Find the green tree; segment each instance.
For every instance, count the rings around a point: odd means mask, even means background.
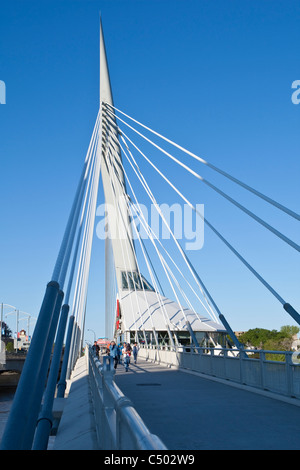
[[[300,331],[297,326],[291,326],[287,325],[282,327],[281,327],[280,331],[274,330],[270,330],[258,328],[249,330],[242,335],[241,335],[239,339],[241,343],[245,345],[245,347],[253,347],[261,349],[269,350],[286,351],[290,350],[293,340],[293,336]]]
[[[2,331],[2,337],[6,337],[7,338],[12,336],[12,332],[11,330],[5,322],[4,323],[3,321],[1,325],[1,320],[0,323]]]
[[[263,348],[263,345],[274,336],[274,332],[273,334],[270,330],[259,328],[254,328],[256,329],[251,329],[249,330],[239,337],[239,340],[247,347]]]
[[[10,343],[7,343],[6,347],[6,351],[9,352],[13,352],[14,350],[14,346],[12,342],[8,342]]]
[[[286,337],[290,337],[289,336],[292,338],[295,335],[299,333],[300,329],[300,328],[296,326],[292,326],[286,325],[281,327],[280,331],[285,334]]]

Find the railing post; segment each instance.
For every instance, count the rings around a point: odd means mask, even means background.
[[[262,389],[265,389],[265,352],[261,350],[260,349],[259,355],[260,353],[260,357],[261,377],[261,385]]]
[[[224,366],[224,378],[227,379],[227,366],[228,350],[224,348],[223,349],[223,356],[224,362],[223,360]]]
[[[293,370],[292,353],[286,352],[285,355],[286,376],[287,386],[287,395],[291,397],[291,396],[295,395],[293,393]]]
[[[245,379],[244,375],[245,377],[243,366],[244,368],[244,357],[240,352],[239,357],[240,363],[239,361],[240,367],[240,383],[242,384],[246,383],[245,382],[244,383]]]
[[[126,439],[127,429],[126,431],[126,426],[123,420],[123,411],[124,407],[129,406],[133,406],[131,401],[125,396],[119,398],[116,404],[116,447],[117,449],[121,449],[123,444]]]

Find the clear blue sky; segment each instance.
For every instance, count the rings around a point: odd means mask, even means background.
[[[291,103],[292,82],[299,79],[300,1],[226,0],[122,0],[86,1],[74,0],[28,1],[2,0],[0,14],[0,79],[6,82],[6,105],[0,105],[1,210],[0,239],[0,300],[35,315],[39,310],[46,284],[50,279],[98,109],[99,85],[99,11],[102,16],[115,104],[119,108],[297,212],[299,208],[300,147],[300,107]],[[179,167],[168,166],[169,176],[196,203],[203,203],[207,217],[287,301],[300,311],[298,253],[202,185],[187,178]],[[191,257],[217,304],[235,330],[263,327],[271,329],[294,323],[279,304],[233,256],[210,231],[206,228],[204,248]],[[299,224],[236,187],[198,163],[194,168],[299,244]],[[86,327],[96,331],[97,336],[104,335],[104,243],[95,238]],[[160,202],[172,201],[161,185],[156,184],[153,175],[153,184]],[[160,157],[161,168],[166,169],[164,157]],[[104,199],[100,190],[99,203]],[[91,332],[85,336],[93,340]]]

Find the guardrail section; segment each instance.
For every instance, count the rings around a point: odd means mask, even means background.
[[[139,351],[139,357],[155,362],[161,363],[169,366],[173,366],[245,385],[263,390],[269,391],[283,396],[300,399],[300,360],[299,362],[300,351],[296,352],[257,350],[243,350],[244,354],[239,354],[238,350],[227,349],[223,348],[207,348],[183,347],[171,348],[166,346],[158,349],[154,346],[150,348],[141,347]],[[277,357],[278,360],[273,360]]]
[[[151,434],[139,415],[134,408],[132,402],[123,394],[114,381],[114,376],[115,372],[113,368],[112,359],[108,356],[103,356],[103,365],[99,360],[92,352],[90,347],[88,351],[89,359],[89,375],[93,401],[95,412],[95,416],[98,439],[100,448],[107,450],[167,450],[162,441],[155,435]]]

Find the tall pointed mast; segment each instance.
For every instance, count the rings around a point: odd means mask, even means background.
[[[113,106],[113,100],[110,81],[102,24],[100,19],[100,101],[102,125],[101,146],[103,154],[101,170],[103,184],[111,238],[117,281],[119,292],[122,290],[122,273],[137,271],[136,259],[134,250],[134,246],[130,221],[126,200],[125,181],[122,165],[121,154],[119,145],[115,146],[115,150],[110,146],[107,138],[108,124],[105,118],[105,113],[103,109],[103,103],[107,103]],[[118,141],[118,136],[116,131],[111,128],[109,132],[114,132],[115,136],[115,141]]]

